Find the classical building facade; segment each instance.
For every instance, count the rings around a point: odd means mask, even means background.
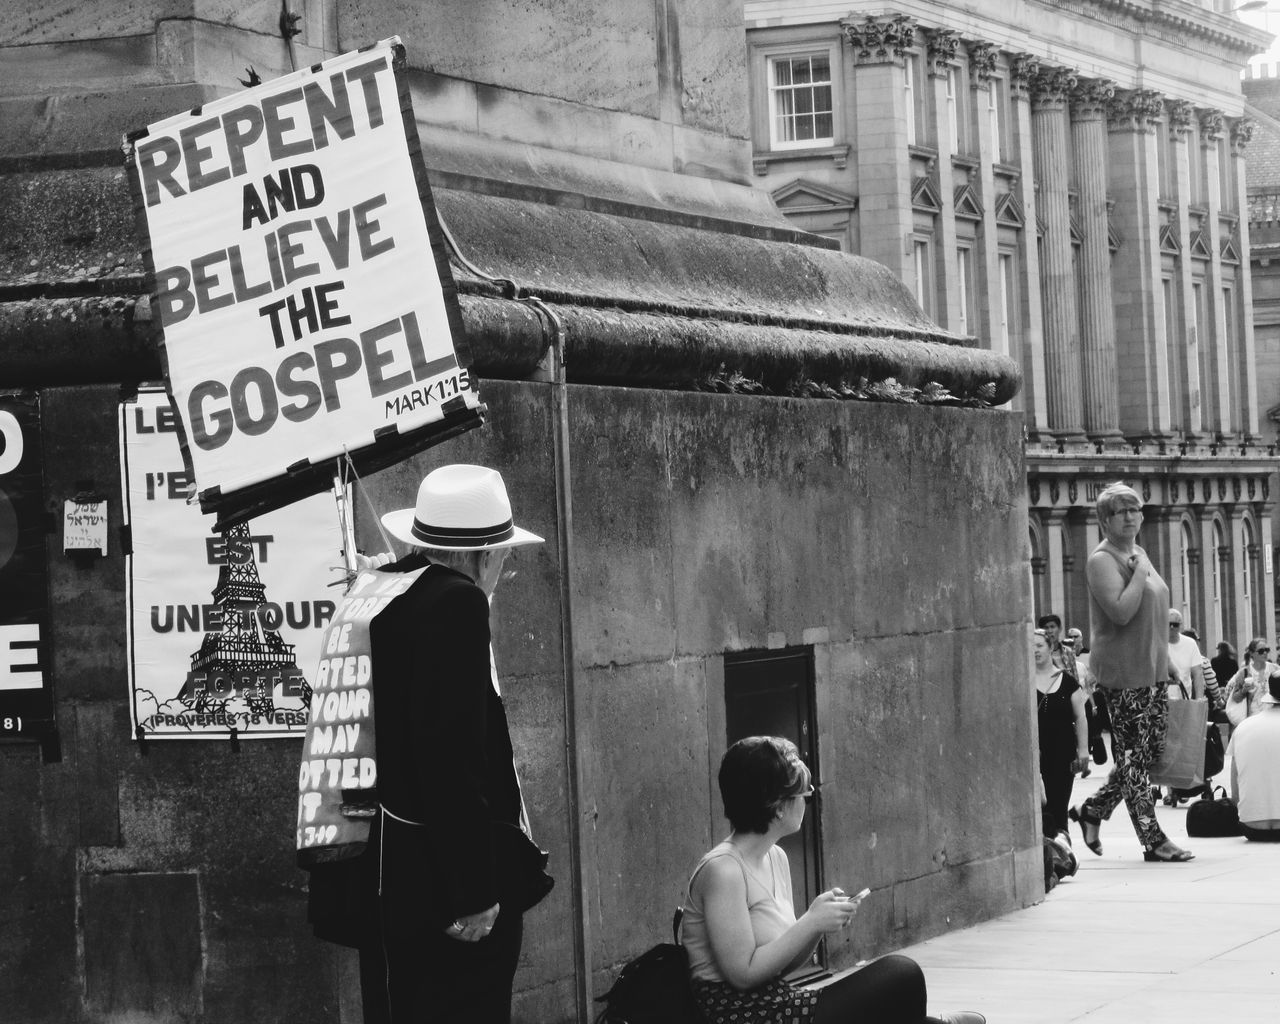
[[[1147,504],[1143,541],[1206,647],[1271,632],[1274,614],[1271,520],[1275,431],[1256,383],[1244,156],[1253,125],[1245,115],[1239,70],[1270,38],[1208,2],[1153,5],[1111,0],[981,0],[963,6],[926,2],[830,4],[752,0],[746,3],[755,173],[793,222],[893,268],[940,325],[1018,361],[1026,383],[1013,405],[1025,414],[1034,608],[1087,628],[1084,562],[1099,536],[1093,501],[1107,483],[1122,479],[1139,490]]]

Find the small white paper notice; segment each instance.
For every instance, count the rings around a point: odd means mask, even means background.
[[[98,549],[104,557],[107,553],[108,516],[106,500],[91,502],[79,502],[68,499],[64,504],[64,552]]]

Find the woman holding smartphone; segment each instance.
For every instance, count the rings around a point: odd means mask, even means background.
[[[718,781],[732,833],[699,860],[688,886],[682,936],[688,954],[693,995],[708,1024],[853,1024],[985,1024],[983,1015],[967,1012],[937,1018],[926,1015],[926,986],[920,968],[909,958],[890,954],[818,990],[795,987],[784,976],[809,960],[822,936],[850,926],[867,889],[851,897],[838,888],[820,894],[797,920],[794,910],[788,859],[777,840],[799,830],[805,813],[805,800],[814,793],[809,772],[790,740],[757,735],[732,744],[721,762]]]

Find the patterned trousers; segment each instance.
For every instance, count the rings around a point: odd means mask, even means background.
[[[1149,775],[1150,767],[1162,751],[1167,727],[1167,689],[1162,684],[1144,688],[1108,690],[1106,696],[1110,714],[1113,743],[1114,765],[1105,784],[1083,805],[1083,809],[1106,821],[1121,800],[1125,803],[1139,841],[1146,851],[1160,846],[1167,838],[1157,822]]]

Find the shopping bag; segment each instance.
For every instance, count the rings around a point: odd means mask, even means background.
[[[1204,781],[1206,731],[1208,715],[1208,701],[1202,698],[1169,701],[1168,705],[1166,734],[1163,748],[1150,770],[1150,780],[1153,785],[1163,785],[1175,788],[1189,788],[1202,785]]]

